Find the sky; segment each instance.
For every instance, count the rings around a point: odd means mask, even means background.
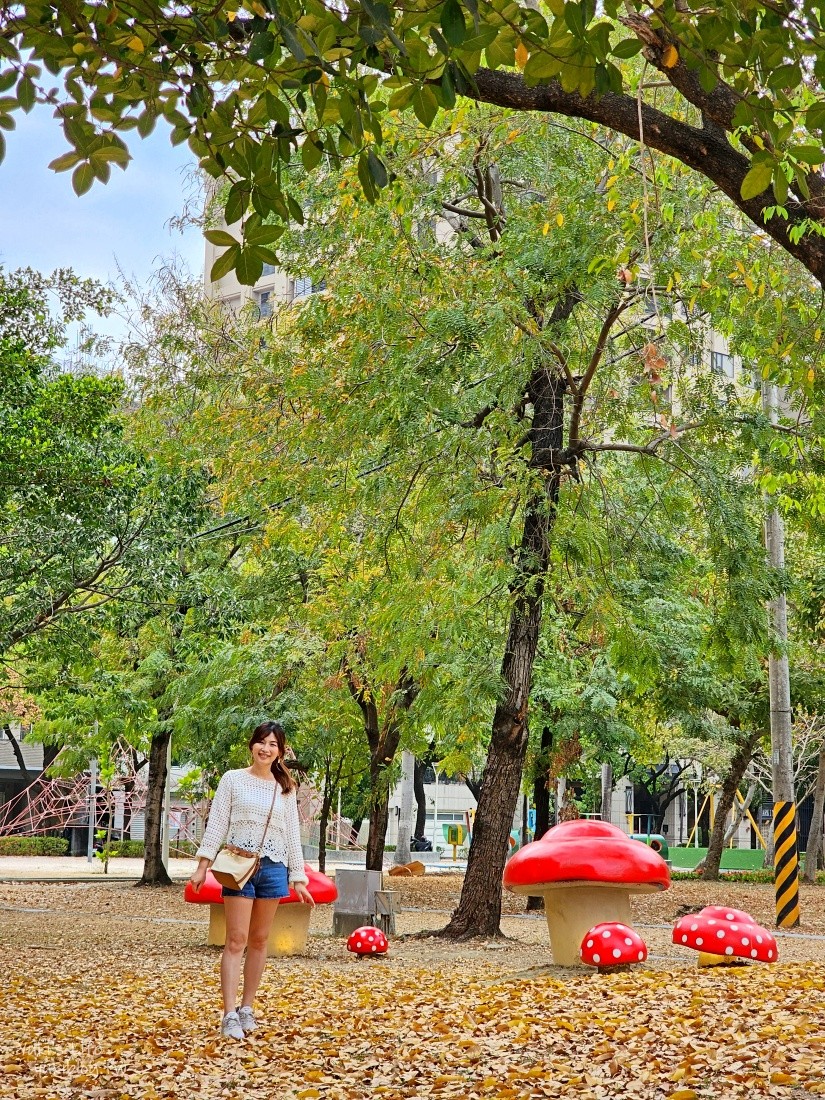
[[[17,130],[6,133],[8,153],[0,165],[0,264],[7,270],[28,266],[47,273],[59,267],[70,267],[81,275],[107,282],[118,279],[118,265],[141,285],[148,285],[153,271],[177,255],[196,278],[202,275],[204,243],[196,226],[182,233],[169,227],[169,219],[182,213],[193,186],[186,176],[194,162],[185,145],[171,147],[167,128],[160,124],[147,140],[142,140],[132,131],[124,135],[133,157],[125,172],[114,166],[107,186],[96,182],[88,193],[78,198],[71,187],[71,172],[55,173],[47,167],[51,160],[68,150],[61,128],[49,108],[36,108],[28,115],[17,113]],[[113,319],[93,326],[114,335],[120,323]]]

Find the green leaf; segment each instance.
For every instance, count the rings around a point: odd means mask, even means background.
[[[156,115],[148,110],[145,110],[139,117],[136,124],[139,135],[144,138],[151,134],[156,124]]]
[[[0,131],[0,163],[4,159],[6,150],[6,141],[4,136]]]
[[[264,31],[253,35],[247,54],[247,61],[254,62],[263,60],[270,56],[275,48],[275,39],[269,31]]]
[[[524,71],[524,78],[526,83],[531,86],[557,77],[562,66],[560,60],[549,53],[541,51],[531,54],[527,62]]]
[[[224,208],[224,218],[228,226],[234,224],[243,216],[247,209],[249,204],[249,191],[238,183],[235,183],[230,189]]]
[[[51,169],[56,172],[66,171],[74,167],[81,159],[79,155],[74,151],[69,151],[51,161],[48,166]]]
[[[808,108],[806,115],[806,126],[809,131],[816,130],[825,130],[825,103],[817,103]]]
[[[789,153],[799,160],[810,165],[817,165],[825,163],[825,151],[822,146],[810,144],[790,148]]]
[[[367,199],[371,204],[375,202],[377,197],[377,191],[369,169],[368,161],[366,153],[362,153],[358,162],[358,174],[364,194]]]
[[[371,147],[368,152],[368,165],[370,173],[378,188],[383,188],[387,186],[388,182],[388,175],[386,167],[382,160],[376,154]]]
[[[239,282],[244,285],[253,285],[261,276],[263,269],[263,260],[256,254],[254,248],[240,248],[235,268]]]
[[[460,46],[466,37],[466,28],[461,7],[457,0],[447,0],[441,10],[441,25],[444,37],[449,44],[454,47]]]
[[[241,250],[238,242],[234,242],[231,248],[229,248],[217,258],[212,267],[210,273],[210,280],[215,283],[235,268]]]
[[[72,185],[75,192],[79,197],[89,191],[94,181],[95,175],[92,165],[88,162],[83,162],[75,169],[72,179]]]
[[[643,44],[639,39],[624,39],[611,48],[611,53],[616,57],[626,59],[633,57],[641,51]]]
[[[762,193],[771,183],[773,176],[773,164],[762,162],[752,166],[744,178],[740,189],[740,193],[743,200],[751,199]]]
[[[434,94],[429,87],[416,85],[411,100],[414,112],[419,120],[424,126],[429,127],[434,120],[437,113],[438,107]]]
[[[36,91],[34,83],[28,76],[21,78],[17,86],[17,99],[22,109],[27,113],[31,111],[35,104],[36,100]]]
[[[301,147],[301,157],[304,168],[309,172],[313,171],[317,166],[321,160],[323,155],[323,146],[318,143],[312,138],[307,136]]]
[[[231,247],[237,244],[237,239],[225,230],[215,229],[210,230],[206,230],[203,235],[209,242],[218,246]]]

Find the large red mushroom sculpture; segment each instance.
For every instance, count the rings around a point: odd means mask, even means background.
[[[269,956],[284,956],[298,954],[304,950],[307,942],[310,919],[312,910],[307,904],[302,903],[291,888],[289,897],[282,899],[278,905],[269,938],[267,952]],[[210,920],[206,944],[224,946],[226,929],[221,887],[211,872],[207,872],[206,880],[197,894],[187,882],[184,893],[185,900],[195,904],[210,904]],[[331,903],[337,898],[337,889],[334,882],[323,874],[306,865],[304,870],[308,880],[308,890],[317,905]]]
[[[748,962],[775,962],[779,953],[773,934],[757,924],[748,913],[731,908],[718,906],[708,906],[696,913],[688,914],[679,919],[674,927],[672,938],[674,944],[699,951],[698,967],[719,965],[742,964]]]
[[[595,925],[606,922],[631,924],[629,895],[667,889],[670,884],[669,870],[664,860],[648,846],[630,838],[617,827],[603,821],[579,819],[561,823],[551,828],[538,840],[524,846],[510,858],[504,873],[503,885],[513,893],[543,896],[554,963],[566,966],[582,965],[580,946],[586,932]]]

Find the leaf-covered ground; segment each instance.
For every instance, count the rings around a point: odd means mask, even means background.
[[[399,891],[399,932],[386,959],[358,961],[332,935],[329,909],[317,911],[306,957],[270,961],[260,996],[261,1032],[239,1044],[218,1038],[218,950],[204,947],[206,913],[182,902],[180,887],[145,891],[123,884],[0,884],[0,962],[4,973],[0,1005],[0,1097],[18,1100],[152,1100],[401,1097],[530,1098],[724,1100],[749,1097],[794,1100],[825,1094],[825,888],[803,891],[801,935],[780,937],[781,962],[773,966],[697,971],[693,954],[672,947],[668,928],[679,911],[715,902],[743,907],[764,923],[772,923],[772,887],[678,883],[666,894],[644,897],[635,908],[636,921],[652,952],[647,967],[609,976],[551,967],[544,918],[521,913],[523,902],[509,899],[503,925],[508,940],[457,945],[400,935],[442,926],[461,889],[457,875],[393,882]]]

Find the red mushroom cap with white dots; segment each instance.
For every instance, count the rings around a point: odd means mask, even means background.
[[[638,932],[624,924],[616,922],[604,922],[594,926],[585,935],[581,944],[580,955],[583,962],[602,968],[642,962],[647,958],[647,947]]]
[[[351,932],[346,945],[348,950],[359,955],[374,955],[386,953],[389,945],[387,938],[383,931],[373,926],[363,926]]]
[[[714,955],[734,957],[763,962],[775,962],[779,954],[775,939],[771,933],[757,924],[747,913],[725,907],[709,906],[697,913],[684,916],[675,924],[673,932],[673,943]]]

